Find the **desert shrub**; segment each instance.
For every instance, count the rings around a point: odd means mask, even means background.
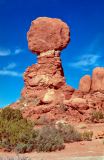
[[[59,123],[58,126],[57,126],[60,133],[64,140],[64,142],[69,143],[69,142],[80,141],[82,140],[81,134],[72,126],[71,125]]]
[[[1,113],[0,122],[0,146],[4,148],[9,151],[11,150],[15,150],[22,153],[23,152],[28,152],[34,149],[35,147],[35,139],[37,135],[37,131],[33,129],[33,123],[24,119],[23,118],[19,111],[18,113],[17,111],[15,112],[19,114],[15,114],[13,109],[10,109],[8,113],[7,110],[6,110]],[[11,114],[12,113],[13,113],[17,116],[11,115]],[[6,113],[7,111],[7,116],[3,113]],[[19,116],[20,114],[21,116]],[[11,117],[13,116],[13,118]],[[10,113],[10,116],[9,114]]]
[[[7,107],[3,109],[2,110],[0,113],[0,118],[4,119],[8,121],[13,120],[17,120],[15,121],[23,119],[22,115],[20,111],[21,110],[15,109],[13,109],[9,107]]]
[[[33,128],[33,123],[24,119],[19,111],[11,109],[12,108],[4,108],[0,116],[0,147],[5,148],[6,151],[10,151],[12,150],[21,153],[29,152],[36,148],[37,151],[53,151],[58,149],[59,150],[63,148],[64,148],[63,142],[63,138],[60,135],[58,131],[55,127],[51,126],[50,127],[48,126],[41,128],[43,129],[35,130]]]
[[[104,119],[104,113],[103,115],[102,111],[93,111],[91,114],[91,121],[93,122],[97,122],[102,119]]]
[[[31,152],[35,147],[34,148],[35,144],[34,145],[32,141],[32,145],[31,143],[18,143],[15,148],[15,151],[18,153],[22,153]]]
[[[59,150],[64,149],[64,145],[63,142],[64,142],[62,137],[59,133],[57,129],[53,126],[46,126],[41,129],[40,130],[38,135],[36,139],[36,150],[40,152],[41,151],[45,152]]]
[[[15,148],[15,151],[19,153],[25,153],[27,151],[28,145],[29,144],[22,143],[18,143]],[[30,151],[31,151],[31,150],[30,149]]]
[[[92,140],[93,132],[94,131],[84,131],[82,134],[82,139],[87,141],[91,141]]]
[[[28,147],[30,144],[34,148],[35,143],[35,139],[36,135],[34,129],[33,131],[33,127],[32,123],[27,121],[28,120],[23,119],[19,121],[10,121],[4,120],[0,121],[0,145],[5,148],[11,150],[15,149],[17,146],[17,144],[21,144],[25,146],[26,145],[28,144]],[[23,148],[23,153],[24,151],[24,147]]]

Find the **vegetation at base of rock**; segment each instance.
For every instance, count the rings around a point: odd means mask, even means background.
[[[3,109],[2,110],[0,113],[0,118],[4,120],[10,121],[13,120],[17,121],[23,119],[22,115],[20,111],[21,110],[15,109],[15,110],[9,107],[7,107]]]
[[[3,109],[0,115],[0,146],[1,148],[5,148],[6,151],[9,151],[14,150],[18,152],[23,153],[28,151],[28,152],[34,149],[35,145],[35,139],[37,132],[38,131],[33,130],[33,123],[29,121],[28,121],[22,117],[21,118],[21,113],[17,110],[12,109],[8,108],[9,109],[5,108],[6,109]],[[17,112],[17,117],[16,115]],[[6,115],[7,113],[7,117]],[[12,117],[13,115],[13,119]]]
[[[15,110],[8,107],[9,108],[4,108],[0,113],[0,147],[5,149],[5,151],[14,151],[18,153],[21,153],[30,152],[33,150],[35,150],[39,152],[41,151],[46,152],[64,149],[64,143],[68,143],[77,141],[86,140],[91,140],[92,138],[93,133],[88,131],[85,131],[83,134],[78,132],[74,127],[68,124],[65,124],[59,123],[56,125],[52,124],[43,126],[42,128],[38,129],[34,129],[34,124],[30,121],[23,118],[21,113],[19,110],[15,109]]]
[[[57,127],[58,127],[58,130],[63,138],[65,143],[73,142],[77,141],[81,141],[82,139],[81,133],[78,132],[72,125],[59,123]]]
[[[9,109],[5,108],[6,109],[3,109],[0,115],[0,146],[1,148],[5,148],[5,151],[10,151],[12,150],[21,153],[29,152],[35,149],[38,151],[51,151],[60,150],[64,148],[63,142],[64,142],[58,131],[55,127],[51,126],[51,127],[46,126],[39,130],[33,129],[33,123],[29,121],[28,121],[19,115],[12,118],[11,118],[13,114],[16,115],[16,113],[20,113],[21,116],[21,113],[17,110],[12,109],[8,108]],[[8,116],[5,115],[7,114]]]
[[[91,141],[92,140],[93,132],[94,131],[84,131],[82,134],[82,139],[86,141]]]
[[[44,152],[59,150],[64,149],[64,147],[65,147],[63,143],[64,143],[63,138],[60,134],[58,130],[53,126],[46,126],[41,129],[40,130],[38,135],[36,139],[36,150],[39,151],[44,151],[42,152],[46,151]]]
[[[101,111],[93,111],[91,114],[91,121],[94,122],[99,122],[99,121],[104,119],[104,113]]]

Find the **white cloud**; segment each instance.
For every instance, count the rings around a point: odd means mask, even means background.
[[[17,48],[13,51],[9,49],[0,49],[0,56],[7,56],[21,54],[19,53],[23,52],[23,49],[19,48]]]
[[[0,75],[5,76],[20,77],[22,77],[22,74],[15,71],[5,70],[0,70]]]
[[[81,51],[83,54],[82,56],[82,54],[78,57],[77,58],[73,63],[68,64],[68,65],[76,68],[80,68],[86,71],[90,70],[89,69],[89,67],[94,67],[99,65],[100,61],[99,61],[102,56],[101,55],[100,48],[99,50],[100,35],[97,35],[95,39],[85,48]]]
[[[16,63],[13,62],[7,65],[7,66],[3,68],[5,70],[12,69],[16,67]]]
[[[16,63],[13,62],[9,64],[1,69],[0,70],[0,75],[3,76],[7,76],[18,77],[22,77],[22,73],[20,73],[16,71],[12,70],[17,66]]]
[[[101,56],[100,55],[88,54],[86,55],[84,55],[79,58],[78,59],[77,61],[70,64],[70,66],[74,67],[78,68],[76,67],[81,68],[91,66],[96,66],[98,63],[99,58],[101,58]]]
[[[17,55],[18,54],[24,51],[22,50],[24,49],[18,48],[16,49],[15,49],[14,53]]]
[[[10,49],[0,49],[0,56],[7,56],[11,54],[11,53]]]

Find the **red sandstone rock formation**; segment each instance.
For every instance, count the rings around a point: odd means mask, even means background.
[[[104,68],[102,67],[98,67],[94,69],[92,74],[92,78],[88,75],[86,75],[80,79],[79,88],[80,91],[88,93],[91,91],[94,92],[103,92],[104,90]]]
[[[28,67],[24,75],[25,86],[22,92],[22,97],[26,98],[31,97],[38,97],[41,101],[43,103],[50,103],[55,102],[53,103],[58,103],[67,97],[65,93],[64,95],[66,83],[65,82],[64,75],[61,63],[60,57],[60,53],[61,52],[52,50],[53,51],[48,51],[43,53],[39,56],[38,57],[38,64],[34,65],[33,65],[30,67]],[[69,92],[71,93],[75,90],[73,88],[69,86],[69,88],[67,85],[67,91],[65,92]]]
[[[45,52],[51,50],[59,50],[59,51],[66,47],[70,39],[69,34],[70,36],[69,28],[66,23],[65,23],[59,19],[53,18],[44,17],[40,17],[33,21],[32,22],[31,26],[27,34],[28,44],[29,49],[34,53],[34,52],[39,53]]]
[[[91,90],[94,91],[100,91],[100,92],[104,91],[104,68],[100,67],[98,67],[93,70],[92,79],[92,83]]]
[[[29,31],[27,35],[29,49],[33,52],[39,53],[38,54],[38,63],[27,68],[26,72],[24,74],[24,79],[25,85],[23,90],[22,91],[22,98],[19,103],[18,101],[16,106],[20,106],[21,101],[22,103],[23,115],[30,118],[35,119],[33,120],[40,119],[45,113],[45,118],[49,121],[55,119],[53,120],[59,119],[63,117],[67,119],[66,113],[62,114],[62,113],[64,109],[64,101],[70,99],[74,90],[72,87],[66,85],[63,70],[61,63],[60,56],[60,51],[57,50],[63,50],[61,49],[65,48],[68,43],[70,38],[69,35],[69,29],[67,25],[59,19],[55,19],[43,17],[44,18],[39,18],[33,21]],[[67,111],[67,107],[66,105],[66,109]]]
[[[15,103],[10,106],[16,108],[20,108],[25,118],[29,118],[33,120],[38,123],[46,123],[52,121],[63,120],[71,122],[72,121],[82,121],[89,120],[92,112],[98,110],[104,111],[104,92],[103,94],[104,88],[104,68],[97,68],[93,70],[92,78],[87,75],[81,78],[78,90],[75,90],[71,87],[66,85],[63,70],[61,63],[60,56],[60,50],[66,47],[70,39],[69,34],[69,29],[67,25],[59,19],[55,19],[42,17],[33,21],[29,31],[27,35],[29,49],[33,52],[36,52],[38,55],[38,62],[27,68],[24,74],[24,84],[25,82],[24,88],[22,91],[22,98]]]
[[[79,89],[79,90],[83,92],[89,92],[91,88],[91,77],[88,75],[83,76],[80,80]]]

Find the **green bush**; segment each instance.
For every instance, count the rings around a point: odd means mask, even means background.
[[[73,126],[66,124],[62,125],[64,124],[59,123],[58,125],[58,129],[60,133],[63,138],[65,143],[67,143],[77,141],[81,141],[82,140],[81,133],[80,133],[76,130],[75,129]]]
[[[102,119],[104,119],[104,113],[103,115],[102,111],[95,111],[91,113],[91,121],[93,122],[97,122]]]
[[[18,143],[16,147],[15,146],[15,151],[19,153],[25,153],[27,151],[28,145],[29,144],[22,143]],[[30,149],[30,151],[31,151],[31,150]]]
[[[22,153],[23,152],[28,151],[28,152],[35,148],[35,139],[37,135],[37,130],[36,132],[33,128],[33,123],[23,118],[21,113],[20,112],[20,111],[9,108],[4,108],[6,109],[3,109],[0,115],[0,146],[4,148],[9,151],[13,150],[17,150],[17,151]],[[7,116],[6,114],[7,112]]]
[[[64,149],[64,145],[63,142],[64,142],[62,137],[59,133],[57,129],[53,126],[46,126],[41,129],[40,130],[38,135],[36,139],[36,150],[40,152],[41,151],[45,152],[59,150]]]
[[[15,150],[13,149],[17,148],[17,144],[21,144],[22,142],[22,145],[26,146],[28,143],[28,147],[31,144],[34,149],[35,143],[36,132],[33,130],[33,126],[32,123],[27,121],[28,120],[23,119],[19,121],[10,121],[4,120],[0,121],[0,145],[5,148],[11,150]],[[24,146],[23,148],[23,153],[24,151]],[[20,152],[22,152],[21,150]],[[19,152],[19,149],[18,150]]]
[[[94,131],[84,131],[82,134],[82,139],[87,141],[91,141],[92,140],[93,132]]]
[[[7,107],[3,109],[2,110],[0,113],[0,118],[4,119],[8,121],[13,120],[17,120],[15,121],[23,119],[22,115],[20,111],[21,110],[15,109],[13,109],[9,107]]]

